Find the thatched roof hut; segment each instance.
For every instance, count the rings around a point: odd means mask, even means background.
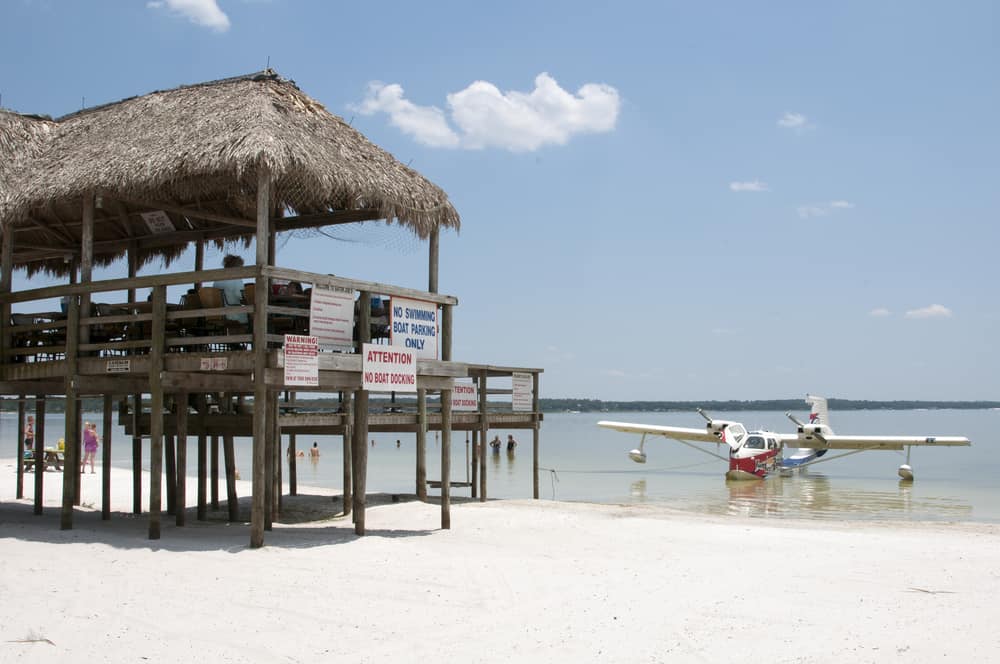
[[[273,177],[272,227],[282,230],[379,219],[404,225],[424,239],[435,227],[459,228],[459,216],[441,189],[379,147],[271,69],[255,74],[161,91],[85,110],[51,121],[0,112],[0,163],[10,155],[12,168],[0,164],[0,226],[15,233],[14,265],[30,271],[66,272],[67,258],[80,253],[81,200],[89,191],[97,195],[94,258],[96,265],[112,263],[131,247],[141,263],[158,256],[169,262],[195,240],[222,242],[252,237],[256,212],[256,173],[263,165]]]

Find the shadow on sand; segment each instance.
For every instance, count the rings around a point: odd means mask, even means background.
[[[250,525],[248,521],[228,522],[225,501],[220,502],[221,510],[208,510],[205,521],[197,521],[197,508],[189,507],[185,513],[186,526],[175,526],[175,515],[161,514],[161,536],[159,540],[148,540],[148,513],[137,515],[128,512],[112,512],[110,520],[102,521],[100,511],[80,507],[75,511],[72,530],[60,530],[60,509],[48,506],[42,515],[34,515],[31,503],[19,502],[0,503],[0,541],[7,538],[50,543],[99,543],[118,548],[175,551],[226,551],[235,554],[249,549]],[[265,547],[304,548],[349,543],[358,540],[351,517],[342,514],[342,496],[301,494],[283,496],[280,519],[264,536]],[[405,538],[426,536],[437,529],[381,529],[368,527],[365,537]],[[367,494],[367,508],[391,509],[390,504],[416,502],[415,495]],[[249,519],[251,504],[248,496],[239,499],[240,519]],[[439,497],[428,497],[427,508],[440,504]],[[452,504],[471,502],[469,498],[452,498]]]

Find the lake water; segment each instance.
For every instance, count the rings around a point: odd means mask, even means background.
[[[912,483],[900,482],[895,471],[905,460],[905,453],[876,450],[818,464],[804,473],[757,482],[726,482],[726,463],[672,440],[650,438],[647,442],[648,463],[640,466],[627,459],[627,451],[638,446],[640,437],[599,428],[596,424],[601,419],[643,423],[701,427],[704,421],[695,413],[547,413],[540,435],[540,498],[617,504],[658,503],[686,512],[772,518],[1000,522],[1000,466],[996,454],[1000,440],[1000,410],[930,410],[922,411],[831,411],[831,424],[838,433],[937,435],[965,435],[973,440],[972,448],[913,448],[910,463],[917,479]],[[376,444],[369,448],[368,492],[415,493],[415,440],[413,434],[371,434]],[[490,498],[530,498],[532,494],[532,432],[497,430],[503,440],[511,432],[520,443],[514,455],[487,453],[487,493]],[[319,461],[297,460],[299,486],[341,487],[341,438],[336,436],[298,436],[297,447],[303,450],[317,442],[322,452]],[[788,432],[793,425],[779,412],[712,412],[713,417],[740,421],[749,427]],[[452,481],[467,479],[467,448],[464,431],[453,433]],[[122,428],[115,426],[112,443],[113,465],[131,468],[131,445]],[[15,455],[16,417],[8,411],[0,419],[0,438],[5,444],[0,456]],[[428,434],[428,479],[439,478],[440,445],[433,432]],[[237,464],[242,478],[250,478],[250,439],[236,439]],[[62,415],[46,417],[47,446],[62,436]],[[195,474],[196,438],[189,439],[189,473]],[[149,440],[145,440],[143,467],[149,469]],[[468,496],[468,489],[453,488],[452,496]],[[84,417],[100,423],[100,415],[88,412]]]

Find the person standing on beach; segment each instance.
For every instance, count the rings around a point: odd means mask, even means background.
[[[34,447],[34,416],[27,415],[25,427],[23,432],[24,436],[24,451],[26,459],[29,455],[29,451],[33,451]]]
[[[94,461],[99,443],[99,439],[96,428],[96,424],[86,421],[83,435],[84,443],[84,455],[79,472],[83,473],[88,460],[89,460],[91,468],[91,474],[95,474],[94,465]]]

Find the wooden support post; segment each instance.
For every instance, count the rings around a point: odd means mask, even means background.
[[[195,264],[194,268],[196,272],[200,272],[204,270],[204,265],[205,243],[204,239],[199,239],[195,244]],[[192,285],[196,290],[200,290],[203,286],[202,282],[196,282]]]
[[[81,506],[82,475],[83,471],[82,462],[83,455],[82,442],[83,423],[82,404],[81,400],[77,397],[76,402],[76,412],[77,416],[75,445],[77,462],[80,463],[79,474],[74,477],[74,506]]]
[[[234,442],[232,434],[223,434],[223,449],[226,480],[228,519],[231,523],[239,521],[239,508],[235,482],[236,481],[235,474],[236,473],[235,462]]]
[[[427,429],[427,417],[426,388],[417,388],[417,416],[418,424],[416,434],[416,495],[419,501],[427,501],[427,458],[426,451]]]
[[[290,432],[289,437],[288,471],[289,479],[289,494],[293,496],[297,494],[297,465],[296,434]],[[292,403],[296,402],[297,392],[291,392],[290,397]],[[290,394],[286,391],[286,402]]]
[[[9,293],[12,288],[14,233],[14,223],[9,223],[0,232],[0,293]],[[6,355],[6,351],[12,347],[13,342],[9,327],[12,323],[11,316],[11,305],[5,302],[0,307],[0,363],[7,364],[14,359]],[[18,473],[18,481],[19,495],[23,472]]]
[[[264,527],[267,532],[272,529],[274,514],[274,449],[275,444],[273,436],[274,424],[274,411],[272,407],[275,397],[274,392],[268,392],[265,401],[261,406],[266,408],[265,419],[265,475],[266,479],[264,491],[265,500],[264,504],[265,522]],[[258,406],[255,399],[255,411]]]
[[[272,397],[272,411],[273,469],[272,514],[272,521],[280,521],[282,494],[282,456],[284,452],[278,419],[279,411],[279,403],[278,392],[273,392]]]
[[[480,420],[480,438],[481,452],[479,460],[480,466],[480,488],[479,497],[481,502],[487,501],[487,469],[486,460],[488,431],[489,423],[488,418],[487,383],[488,379],[486,370],[482,370],[478,378],[479,386],[478,384]]]
[[[353,437],[354,443],[352,452],[353,470],[353,515],[356,535],[365,535],[366,483],[368,444],[367,440],[368,432],[369,399],[367,390],[357,390],[354,400],[354,416]]]
[[[250,547],[257,548],[263,546],[265,522],[265,491],[269,479],[266,474],[266,414],[267,388],[265,380],[267,357],[267,312],[269,281],[262,273],[262,269],[269,264],[268,248],[270,208],[270,174],[267,168],[262,166],[258,170],[257,194],[256,261],[257,270],[253,318],[254,390],[252,487],[251,492],[251,522]]]
[[[353,484],[353,515],[356,535],[365,535],[366,483],[368,450],[369,406],[369,391],[361,389],[356,392],[354,403],[354,446],[352,458],[354,471]],[[371,291],[360,291],[359,324],[358,344],[360,352],[364,353],[364,345],[371,341]]]
[[[441,390],[441,529],[450,529],[450,476],[451,454],[452,410],[451,400],[452,396],[452,390]]]
[[[111,470],[113,426],[113,394],[104,395],[102,430],[102,460],[101,464],[102,470],[102,520],[109,520],[111,512]]]
[[[63,497],[60,526],[64,531],[73,527],[73,509],[77,496],[76,488],[80,481],[80,459],[78,455],[80,434],[79,429],[79,403],[77,396],[76,376],[77,368],[77,355],[79,340],[79,296],[70,296],[67,309],[67,336],[65,358],[66,384],[65,395],[65,441],[63,476]],[[40,454],[36,459],[42,459]]]
[[[186,495],[187,477],[187,446],[188,424],[188,394],[184,392],[176,393],[176,474],[175,497],[175,525],[180,526],[185,526],[187,499]]]
[[[472,430],[471,434],[471,461],[470,459],[471,471],[470,483],[471,489],[471,498],[478,498],[478,480],[479,466],[478,462],[479,434],[479,430]],[[467,439],[466,444],[469,444],[467,432]]]
[[[211,510],[219,510],[219,493],[218,489],[219,479],[219,435],[214,433],[211,437],[211,471],[210,490]]]
[[[34,483],[34,514],[39,515],[43,514],[43,486],[44,472],[39,472],[38,460],[44,458],[45,422],[45,416],[46,406],[45,395],[39,394],[35,396],[35,414],[36,422],[33,454],[36,461]],[[64,458],[64,482],[67,475],[68,460]]]
[[[150,437],[151,441],[150,466],[149,521],[149,539],[159,539],[161,527],[162,492],[164,447],[164,420],[163,416],[164,402],[164,394],[161,382],[165,344],[166,300],[166,286],[154,286],[152,293],[152,331],[149,376],[151,400],[150,415]]]
[[[539,412],[540,408],[539,393],[539,376],[538,372],[533,372],[533,404],[532,408],[533,436],[533,499],[539,499],[539,472],[540,444],[539,435],[540,431]]]
[[[94,220],[95,199],[92,192],[87,192],[83,198],[83,206],[81,222],[80,282],[89,284],[92,280],[93,258]],[[81,317],[88,317],[92,316],[91,299],[89,293],[80,294]],[[80,343],[86,344],[90,342],[90,324],[83,326],[80,332]]]
[[[352,452],[353,442],[354,415],[353,406],[353,392],[346,392],[341,407],[346,419],[343,436],[342,452],[343,478],[343,513],[345,517],[352,513],[353,496],[353,485],[352,481],[353,471],[353,456]]]
[[[431,231],[429,238],[428,292],[438,293],[438,277],[439,255],[439,229],[436,225]]]
[[[176,466],[175,443],[174,436],[167,435],[164,439],[164,455],[166,482],[167,515],[175,515],[176,497]]]
[[[197,451],[198,457],[198,485],[197,508],[197,519],[201,521],[206,519],[207,511],[207,450],[208,444],[207,435],[202,429],[198,436],[198,447]]]
[[[25,442],[24,431],[26,423],[25,405],[25,395],[21,394],[18,399],[17,426],[18,430],[17,437],[17,462],[16,499],[22,499],[24,495],[23,485],[24,473]]]
[[[142,457],[142,437],[139,428],[140,417],[142,410],[142,394],[135,394],[131,396],[133,400],[132,417],[132,467],[133,513],[137,515],[142,512],[142,467],[141,463]]]

